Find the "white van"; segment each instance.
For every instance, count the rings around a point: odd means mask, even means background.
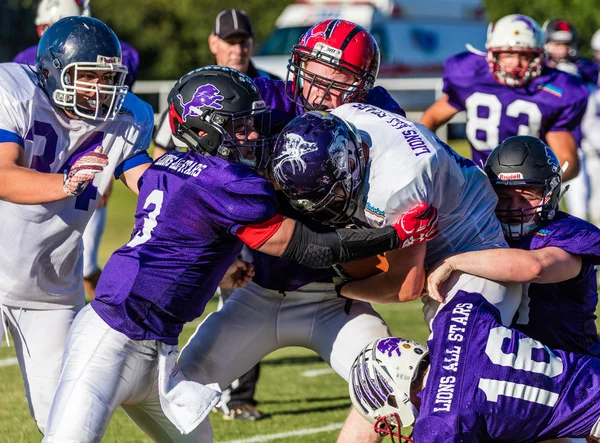
[[[486,36],[487,22],[481,0],[304,0],[286,7],[277,20],[274,30],[252,60],[257,67],[276,74],[285,79],[287,64],[291,48],[311,25],[326,19],[335,18],[352,21],[370,30],[380,45],[381,55],[380,78],[440,76],[444,61],[449,56],[465,50],[465,43],[469,43],[480,49],[484,48]]]

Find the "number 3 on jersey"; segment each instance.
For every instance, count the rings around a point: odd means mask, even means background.
[[[153,190],[146,199],[144,205],[144,209],[148,209],[150,205],[154,205],[154,207],[146,216],[143,221],[143,225],[142,230],[135,235],[127,245],[130,247],[134,247],[146,242],[151,238],[152,232],[157,225],[157,218],[161,210],[164,197],[164,192],[160,190]]]
[[[527,124],[519,124],[517,134],[510,135],[528,135],[539,137],[540,133],[542,114],[537,104],[519,99],[512,102],[504,108],[497,96],[490,94],[477,92],[466,98],[465,105],[467,115],[466,132],[468,140],[474,148],[480,151],[491,151],[503,140],[499,140],[500,126],[502,116],[517,118],[522,115],[527,116]],[[485,140],[481,140],[481,133],[485,133]]]

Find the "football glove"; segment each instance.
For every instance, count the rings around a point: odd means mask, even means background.
[[[422,201],[401,216],[399,221],[394,226],[400,239],[400,248],[405,248],[420,243],[428,241],[436,237],[439,232],[438,225],[438,209]]]
[[[102,147],[97,147],[94,151],[86,153],[76,160],[69,170],[64,170],[63,189],[66,194],[70,196],[76,196],[82,193],[88,183],[94,179],[95,175],[102,171],[108,164],[108,159],[107,155],[101,152]]]

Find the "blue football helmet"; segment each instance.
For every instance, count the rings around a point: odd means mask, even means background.
[[[363,150],[361,137],[354,125],[330,113],[313,111],[297,117],[284,128],[277,138],[272,156],[271,173],[275,181],[296,209],[306,213],[319,222],[332,225],[348,223],[358,207],[357,199],[360,193],[365,175],[366,162]]]
[[[123,84],[128,71],[123,64],[120,43],[113,31],[104,23],[94,18],[82,16],[72,16],[61,19],[48,28],[41,37],[36,54],[36,68],[40,85],[55,105],[82,118],[105,121],[114,118],[119,111],[129,88]],[[93,72],[104,78],[96,83],[92,81],[85,81],[85,76]]]

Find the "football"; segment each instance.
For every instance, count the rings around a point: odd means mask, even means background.
[[[388,270],[389,266],[388,262],[384,255],[378,255],[369,258],[340,265],[349,276],[356,279],[364,279]]]

